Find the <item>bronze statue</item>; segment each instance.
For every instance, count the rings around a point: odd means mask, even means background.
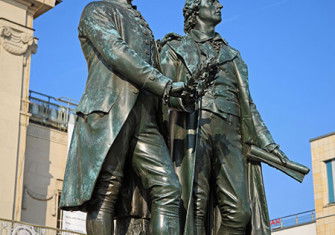
[[[124,165],[126,161],[130,164],[144,188],[148,193],[151,203],[151,234],[179,234],[179,210],[181,187],[171,161],[167,147],[159,130],[158,120],[160,97],[168,102],[171,96],[178,96],[184,91],[184,83],[173,82],[153,67],[157,66],[158,54],[152,32],[146,22],[129,0],[105,0],[88,4],[82,14],[79,27],[79,37],[84,55],[87,61],[89,72],[85,91],[77,108],[77,117],[69,152],[60,207],[64,210],[78,210],[87,211],[87,231],[89,235],[110,235],[114,232],[113,221],[115,214],[115,203],[118,197],[124,174]]]
[[[82,14],[79,27],[79,38],[88,66],[89,73],[85,90],[77,109],[77,117],[69,152],[60,207],[64,210],[81,210],[87,212],[87,231],[89,235],[110,235],[114,233],[113,221],[116,217],[116,204],[120,197],[127,201],[127,205],[119,204],[129,218],[150,220],[150,231],[132,229],[123,217],[118,217],[118,234],[180,234],[203,234],[217,231],[215,225],[222,225],[219,234],[241,234],[266,235],[270,233],[269,221],[260,162],[264,162],[301,181],[308,171],[305,167],[290,161],[274,142],[250,97],[248,86],[247,68],[238,51],[230,47],[214,29],[221,20],[221,4],[216,0],[187,0],[184,10],[186,37],[170,34],[163,40],[159,63],[159,54],[150,28],[130,0],[104,0],[88,4]],[[173,159],[177,169],[176,173],[163,137],[161,106],[162,101],[170,107],[169,118],[169,138]],[[218,218],[213,212],[216,204],[220,210],[221,218],[220,224],[212,221]],[[143,190],[137,198],[138,190],[133,190],[135,185]],[[194,113],[195,101],[198,100],[197,109]],[[156,68],[162,68],[162,75]],[[150,212],[146,211],[147,202]]]
[[[217,67],[209,75],[210,85],[205,88],[204,96],[200,98],[198,111],[193,113],[187,113],[180,111],[171,111],[169,119],[172,155],[177,167],[177,171],[182,187],[182,197],[185,225],[183,229],[185,235],[216,233],[226,235],[266,235],[271,234],[260,161],[269,155],[275,160],[277,168],[282,170],[300,181],[309,170],[290,161],[275,142],[261,118],[251,97],[248,86],[248,74],[247,67],[238,51],[231,47],[215,30],[215,26],[221,22],[221,5],[218,0],[187,0],[184,9],[184,20],[185,37],[170,33],[163,39],[160,60],[163,74],[177,81],[187,81],[194,78],[194,74],[199,74],[199,70],[208,67]],[[218,218],[213,213],[214,203],[219,207],[221,227],[219,231],[212,227],[214,218]],[[261,158],[255,158],[247,160],[247,155],[251,156],[250,152],[263,154]],[[297,166],[298,171],[287,169],[287,165]]]

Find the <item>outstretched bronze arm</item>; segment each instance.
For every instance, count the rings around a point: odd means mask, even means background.
[[[291,177],[300,182],[302,182],[305,176],[309,173],[310,169],[298,163],[291,161],[287,159],[286,163],[284,165],[283,163],[277,156],[264,150],[253,145],[249,145],[247,151],[247,157],[252,160],[265,163],[272,167],[273,167],[281,171]]]

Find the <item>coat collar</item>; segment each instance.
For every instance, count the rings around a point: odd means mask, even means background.
[[[210,38],[207,38],[202,35],[199,36],[193,33],[188,34],[179,41],[174,41],[168,42],[168,45],[182,58],[185,65],[190,73],[192,74],[200,68],[201,61],[200,60],[201,56],[200,55],[200,49],[199,44],[210,40]],[[239,52],[229,46],[225,43],[221,48],[218,57],[218,62],[221,63],[231,61],[236,58]],[[224,41],[218,33],[212,39],[216,40],[220,40]]]
[[[221,37],[219,33],[215,32],[214,35],[210,36],[205,34],[198,30],[194,29],[193,28],[189,34],[195,42],[203,43],[204,42],[211,40],[217,41],[221,41],[226,45],[228,45],[228,43]]]
[[[239,52],[235,50],[228,46],[228,43],[223,39],[219,33],[215,32],[214,35],[210,36],[198,30],[194,29],[189,33],[189,36],[197,43],[206,43],[206,42],[211,40],[214,41],[219,41],[223,42],[223,45],[220,50],[218,58],[218,62],[221,63],[225,62],[226,61],[230,61],[234,59],[238,53]]]

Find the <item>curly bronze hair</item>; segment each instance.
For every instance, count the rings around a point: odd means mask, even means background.
[[[199,7],[201,3],[201,0],[186,0],[186,2],[183,10],[184,20],[184,29],[185,33],[191,32],[189,31],[192,30],[196,24],[196,16],[198,15]]]

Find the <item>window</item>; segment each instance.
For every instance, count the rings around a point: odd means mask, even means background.
[[[331,203],[335,203],[334,187],[335,179],[335,159],[333,159],[329,161],[324,162],[326,163],[327,174],[328,190],[328,202]]]

